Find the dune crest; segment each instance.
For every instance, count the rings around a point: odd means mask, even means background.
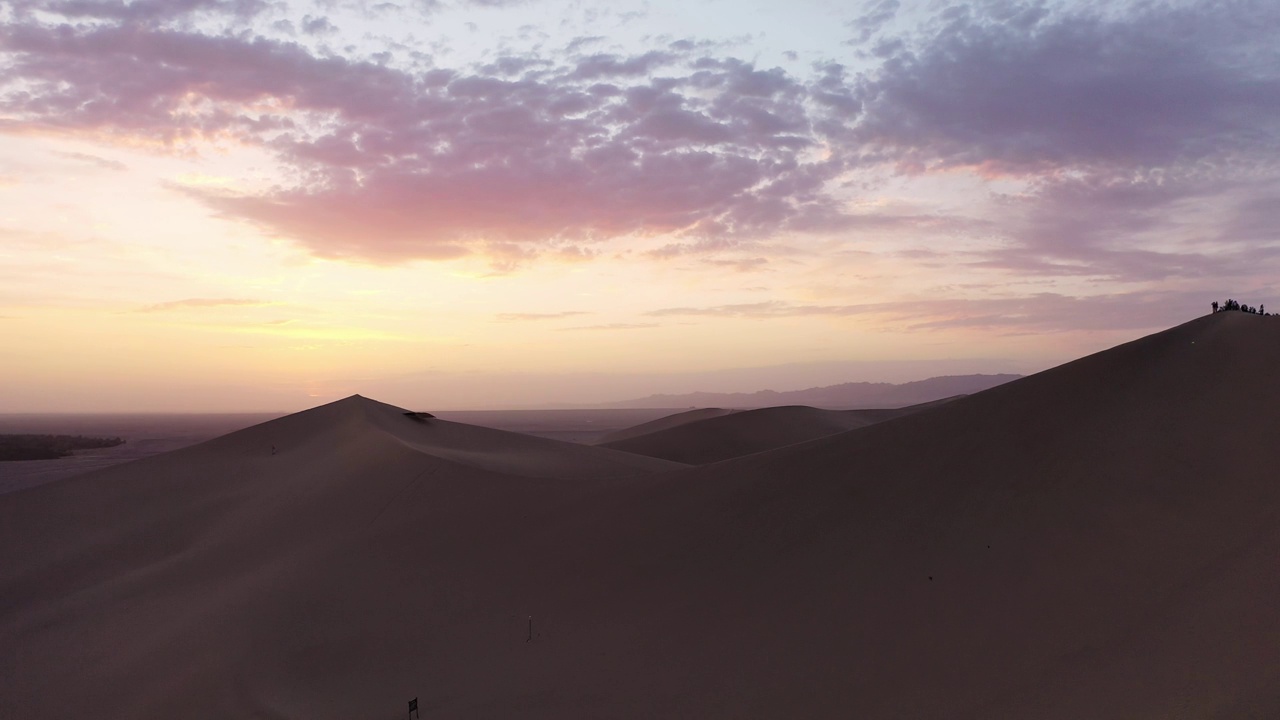
[[[664,430],[711,418],[732,414],[739,410],[722,408],[698,408],[670,415],[609,433],[601,437],[593,445],[606,445]]]
[[[951,399],[897,409],[830,410],[801,406],[787,406],[736,411],[703,412],[696,410],[662,419],[619,432],[597,444],[602,447],[694,465],[711,463],[786,446],[855,429],[936,406]]]
[[[209,449],[219,452],[260,454],[265,447],[272,446],[284,457],[293,453],[319,452],[336,434],[348,443],[354,435],[381,433],[383,442],[394,441],[423,454],[469,467],[523,477],[601,480],[680,469],[682,464],[620,452],[432,418],[426,419],[408,417],[402,408],[355,395],[348,398],[236,432],[210,442]]]

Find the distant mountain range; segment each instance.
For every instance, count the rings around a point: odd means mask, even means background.
[[[685,394],[656,394],[644,398],[601,404],[597,407],[618,408],[668,408],[701,407],[754,408],[794,405],[841,409],[896,408],[961,395],[972,394],[1023,377],[1015,374],[942,376],[902,384],[857,382],[782,392],[767,390],[750,393],[723,393],[697,392]]]

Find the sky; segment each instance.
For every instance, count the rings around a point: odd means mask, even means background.
[[[601,402],[664,392],[786,390],[851,381],[909,381],[943,374],[1035,372],[1208,313],[1211,299],[1280,304],[1280,5],[1271,0],[1140,2],[720,0],[323,0],[9,0],[0,14],[0,412],[294,411],[356,393],[419,409],[511,408]]]

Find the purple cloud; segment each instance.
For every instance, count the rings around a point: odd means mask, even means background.
[[[838,160],[804,158],[816,137],[804,103],[808,88],[780,71],[762,71],[740,61],[679,57],[668,51],[632,57],[594,55],[555,64],[536,57],[503,59],[480,71],[440,70],[419,74],[365,61],[317,56],[301,45],[259,38],[123,26],[67,27],[28,23],[5,26],[0,34],[21,89],[10,86],[3,102],[10,129],[32,128],[104,131],[177,143],[188,137],[224,132],[267,149],[298,171],[301,183],[263,194],[235,195],[185,189],[224,215],[252,222],[302,243],[318,255],[388,262],[414,258],[453,258],[494,244],[587,242],[618,235],[675,233],[749,236],[819,227],[839,214],[838,202],[824,191],[824,182],[842,169]],[[645,77],[658,66],[671,66],[670,77]],[[279,113],[262,110],[264,100],[276,101]]]
[[[322,36],[337,33],[338,29],[327,17],[306,15],[301,22],[301,29],[304,34],[315,36]]]
[[[855,20],[848,23],[848,27],[854,32],[854,36],[849,42],[854,45],[860,45],[866,43],[888,23],[895,17],[900,7],[899,0],[878,0]]]
[[[1022,172],[1069,166],[1097,168],[1153,167],[1230,155],[1246,159],[1257,150],[1277,150],[1277,118],[1280,114],[1280,52],[1274,38],[1280,29],[1280,7],[1270,2],[1246,0],[1226,3],[1195,3],[1183,6],[1149,5],[1115,18],[1089,13],[1054,12],[1037,2],[997,2],[953,7],[940,14],[920,37],[902,40],[877,69],[860,80],[857,95],[865,111],[852,134],[867,154],[911,167],[986,166],[1002,171]]]
[[[1252,276],[1274,269],[1277,258],[1265,228],[1280,214],[1269,209],[1280,174],[1280,47],[1273,41],[1280,29],[1280,5],[1252,0],[1225,3],[1143,4],[1105,14],[1031,2],[1002,1],[947,8],[914,34],[882,39],[873,50],[881,64],[858,78],[852,95],[862,112],[838,134],[862,163],[885,163],[907,174],[962,168],[1026,184],[1023,192],[996,197],[987,234],[1004,247],[966,259],[975,267],[1027,274],[1136,282]],[[1218,215],[1207,223],[1208,207]]]
[[[979,226],[999,249],[962,258],[977,268],[1143,282],[1230,274],[1274,262],[1268,233],[1280,155],[1280,8],[1261,0],[1134,7],[1102,13],[1007,0],[947,8],[910,34],[886,36],[898,22],[896,0],[881,0],[850,26],[861,73],[833,58],[804,76],[720,55],[724,48],[686,39],[636,54],[596,52],[593,38],[576,39],[564,53],[506,53],[469,68],[410,69],[392,64],[390,53],[365,61],[247,32],[212,34],[169,20],[208,13],[246,17],[262,8],[250,0],[113,1],[59,0],[0,26],[0,54],[7,70],[0,83],[0,131],[88,132],[171,143],[221,134],[272,153],[293,182],[250,195],[180,187],[222,215],[292,239],[316,255],[385,263],[485,253],[507,272],[544,252],[590,253],[590,243],[610,237],[673,235],[673,242],[647,257],[741,253],[718,259],[744,270],[769,260],[762,242],[777,236],[817,232],[952,240]],[[989,212],[966,219],[931,213],[850,213],[848,175],[958,169],[974,169],[1023,184],[1023,192],[995,198]],[[1224,208],[1219,227],[1237,234],[1208,237],[1188,219],[1196,202]],[[333,27],[324,17],[305,17],[300,32],[325,34]]]
[[[124,23],[147,23],[202,14],[223,15],[243,19],[248,19],[266,10],[269,4],[264,0],[48,0],[37,2],[26,0],[17,0],[13,9],[24,15],[34,10],[60,15],[69,19],[83,19],[112,20]]]
[[[1075,276],[1107,281],[1158,282],[1181,279],[1249,278],[1268,274],[1280,258],[1280,250],[1273,241],[1275,223],[1280,220],[1280,209],[1274,201],[1277,182],[1259,182],[1215,172],[1162,172],[1118,177],[1097,173],[1080,176],[1053,176],[1037,182],[1026,195],[999,197],[994,210],[1002,216],[997,231],[1006,238],[1003,248],[951,258],[976,267],[1003,270],[1022,276]],[[1225,220],[1206,224],[1202,215],[1210,209]]]

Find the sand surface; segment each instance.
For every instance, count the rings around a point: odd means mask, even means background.
[[[707,419],[725,416],[738,411],[734,409],[716,408],[697,408],[668,415],[643,423],[611,432],[596,439],[594,444],[605,445],[655,433]]]
[[[714,408],[692,410],[608,435],[597,442],[598,446],[695,465],[705,464],[765,451],[862,427],[932,407],[945,401],[936,401],[922,405],[895,409],[831,410],[802,406],[788,406],[737,411]]]
[[[120,446],[79,451],[68,457],[50,460],[0,462],[0,494],[74,476],[113,465],[183,448],[278,417],[284,414],[156,414],[0,414],[0,433],[21,434],[66,434],[124,438],[127,442]],[[440,418],[469,424],[578,443],[593,443],[603,436],[679,412],[668,409],[592,409],[485,411],[441,411],[430,408]]]
[[[280,416],[273,414],[0,414],[0,434],[61,434],[123,438],[126,444],[111,447],[81,450],[68,457],[46,460],[0,462],[0,494],[45,483],[196,444]]]
[[[641,408],[518,410],[438,410],[426,408],[441,418],[467,424],[487,427],[571,442],[593,444],[609,434],[681,412],[677,409],[657,408]]]
[[[399,718],[416,695],[424,717],[1141,719],[1280,717],[1280,481],[1280,382],[1280,319],[1223,312],[939,407],[821,438],[700,467],[439,421],[417,424],[392,407],[359,396],[260,425],[203,444],[0,497],[0,717]]]

